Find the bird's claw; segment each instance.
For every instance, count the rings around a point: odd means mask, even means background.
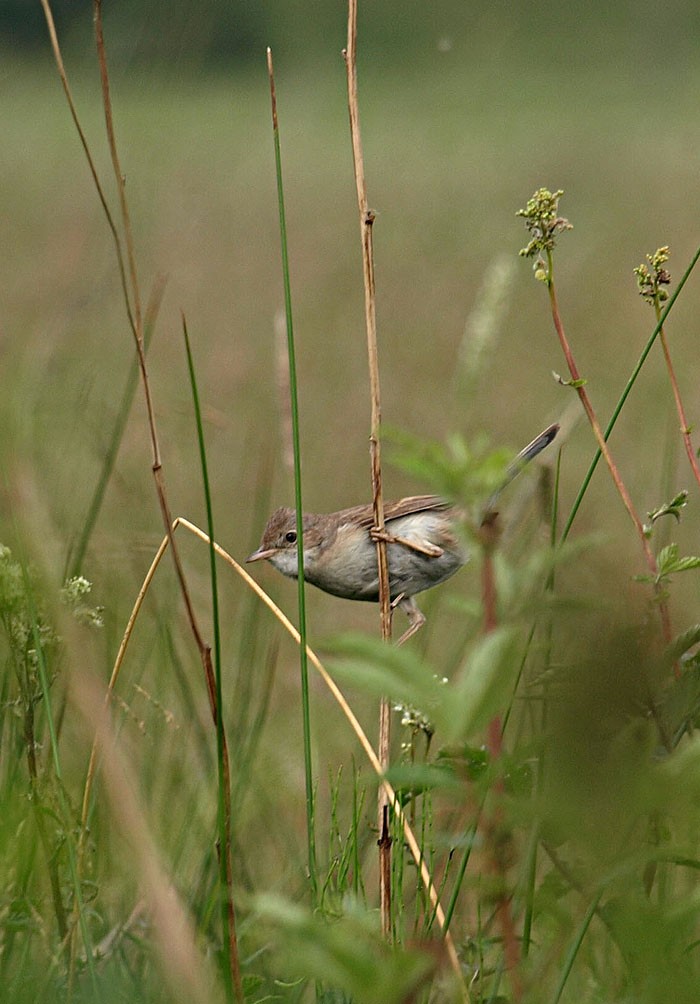
[[[444,549],[434,544],[427,541],[417,541],[404,537],[391,534],[375,526],[369,529],[370,538],[376,543],[381,542],[388,544],[399,544],[424,556],[437,558],[444,554]]]

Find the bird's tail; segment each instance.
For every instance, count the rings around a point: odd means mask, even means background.
[[[560,425],[555,423],[551,425],[542,432],[518,453],[507,469],[504,481],[488,500],[485,509],[487,513],[492,511],[498,498],[504,489],[515,479],[525,466],[549,445],[554,439],[559,431]]]

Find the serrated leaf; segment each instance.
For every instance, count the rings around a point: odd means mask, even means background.
[[[662,549],[657,556],[658,575],[666,574],[678,557],[678,545],[673,542]]]
[[[675,746],[685,732],[692,726],[696,725],[698,716],[700,712],[700,666],[685,663],[682,675],[678,679],[674,679],[666,690],[657,710],[665,724],[665,731],[672,745]]]
[[[694,556],[686,556],[677,561],[671,570],[674,573],[688,570],[700,567],[700,557]]]
[[[677,544],[673,543],[662,549],[657,558],[658,570],[658,576],[659,578],[683,571],[689,570],[695,568],[700,567],[700,557],[694,556],[689,556],[679,557],[679,549]]]

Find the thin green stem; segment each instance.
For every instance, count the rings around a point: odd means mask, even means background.
[[[560,1000],[584,938],[587,932],[593,917],[596,913],[603,891],[602,887],[596,894],[590,903],[580,927],[571,945],[564,961],[558,986],[551,1004],[557,1004]]]
[[[221,893],[220,902],[224,952],[224,980],[228,1001],[243,1001],[233,895],[232,866],[232,823],[230,767],[222,710],[224,706],[222,687],[220,626],[213,512],[200,404],[194,362],[184,313],[182,317],[183,332],[194,408],[206,509],[209,546],[214,644],[214,667],[216,706],[215,721],[217,741],[218,790],[217,814],[219,847],[219,874]]]
[[[630,495],[609,449],[606,438],[585,387],[585,381],[581,380],[577,366],[565,332],[558,305],[552,270],[552,252],[547,248],[548,274],[547,283],[554,326],[573,382],[601,453],[604,458],[615,487],[634,526],[642,548],[647,566],[654,583],[655,598],[657,602],[665,644],[671,643],[672,631],[670,612],[667,600],[661,587],[656,580],[658,572],[657,562],[642,522],[635,508]],[[680,673],[676,667],[676,676]]]
[[[315,837],[315,806],[313,781],[308,674],[304,570],[302,489],[298,398],[289,265],[280,142],[272,53],[268,47],[267,60],[270,88],[279,218],[286,321],[294,466],[298,577],[298,608],[300,643],[299,647],[306,798],[307,843],[309,876],[313,902],[316,903],[318,894],[318,880]]]
[[[66,796],[58,744],[58,734],[52,708],[48,672],[39,627],[38,615],[26,564],[23,560],[22,566],[28,611],[31,621],[32,636],[37,662],[37,671],[42,694],[42,701],[46,717],[53,768],[56,779],[56,792],[63,822],[68,863],[81,933],[86,954],[86,963],[90,976],[95,1002],[102,1001],[95,968],[92,941],[87,921],[78,869],[76,849],[74,842],[74,830],[69,804]]]
[[[620,414],[646,360],[671,310],[700,257],[700,247],[698,247],[676,289],[669,299],[663,312],[641,354],[618,401],[603,435],[606,441],[610,436]],[[596,451],[573,504],[560,538],[561,543],[567,538],[602,454],[602,450]]]

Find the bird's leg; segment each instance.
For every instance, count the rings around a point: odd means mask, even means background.
[[[388,543],[397,543],[428,557],[441,557],[444,553],[444,549],[427,541],[417,542],[404,537],[393,535],[385,530],[381,530],[377,527],[372,527],[369,532],[371,538],[375,543],[381,541]]]
[[[402,594],[394,602],[393,606],[398,605],[404,612],[409,620],[409,626],[399,639],[397,644],[400,646],[404,643],[423,626],[426,621],[426,617],[418,607],[413,597],[408,597]]]

